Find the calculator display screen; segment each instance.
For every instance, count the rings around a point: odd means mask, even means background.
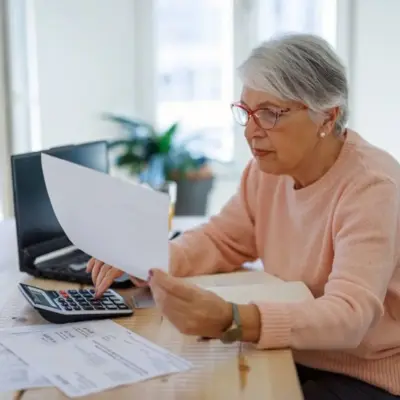
[[[36,304],[50,307],[57,308],[55,304],[44,292],[30,288],[30,293],[32,298],[35,303]]]

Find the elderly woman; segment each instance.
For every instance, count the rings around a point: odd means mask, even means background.
[[[255,49],[239,69],[243,84],[241,98],[231,106],[235,120],[245,128],[245,136],[253,155],[243,174],[238,191],[223,209],[206,224],[185,233],[170,243],[170,275],[154,269],[150,275],[149,283],[158,306],[167,318],[183,333],[221,339],[225,341],[236,340],[253,343],[260,349],[292,348],[305,399],[382,399],[400,399],[400,334],[399,201],[400,166],[390,155],[366,142],[358,133],[346,128],[348,116],[348,85],[343,65],[325,40],[312,35],[296,34],[282,36],[264,43]],[[211,292],[185,283],[176,277],[231,271],[238,269],[245,261],[262,259],[265,271],[287,281],[303,281],[315,297],[300,303],[264,303],[232,305]],[[88,266],[99,295],[121,274],[119,270],[92,259]],[[240,319],[242,329],[234,329]],[[144,284],[133,278],[135,284]]]

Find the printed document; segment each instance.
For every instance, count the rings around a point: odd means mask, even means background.
[[[31,367],[0,343],[0,393],[39,387],[51,386],[51,383],[46,379],[37,373],[34,368]]]
[[[123,385],[134,383],[168,374],[185,371],[191,368],[190,363],[136,334],[109,320],[103,320],[60,325],[42,325],[31,331],[15,328],[8,330],[7,334],[1,337],[1,343],[31,367],[70,397],[78,397]]]
[[[66,235],[75,246],[91,256],[116,267],[131,275],[147,280],[150,268],[158,268],[168,270],[169,257],[168,252],[168,216],[170,200],[168,195],[154,190],[150,190],[142,185],[124,181],[109,175],[42,153],[42,168],[45,182],[49,197],[56,216]]]

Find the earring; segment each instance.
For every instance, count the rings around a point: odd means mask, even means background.
[[[326,133],[324,132],[322,132],[318,135],[322,138],[324,138],[326,135]]]

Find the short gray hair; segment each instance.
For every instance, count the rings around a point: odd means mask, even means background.
[[[345,67],[331,46],[325,40],[318,36],[309,34],[285,34],[264,42],[253,50],[248,58],[238,69],[239,74],[243,84],[255,90],[267,92],[282,100],[298,101],[304,103],[313,111],[317,113],[323,113],[334,107],[339,107],[339,114],[336,121],[335,128],[336,133],[340,135],[345,129],[348,118],[348,85]]]

